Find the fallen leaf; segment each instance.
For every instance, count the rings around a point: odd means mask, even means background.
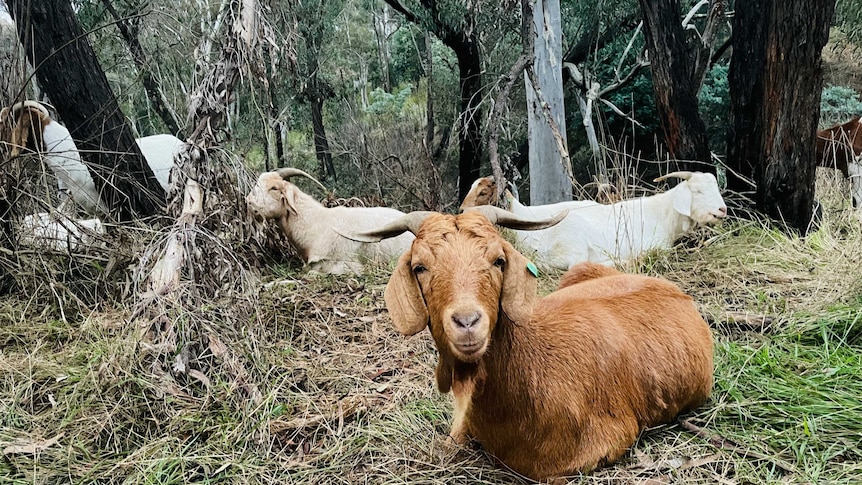
[[[4,455],[15,454],[36,454],[46,449],[55,444],[63,437],[64,433],[61,433],[51,439],[25,444],[15,444],[7,446],[3,451]]]

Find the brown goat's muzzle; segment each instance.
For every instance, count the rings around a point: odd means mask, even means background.
[[[476,305],[460,305],[444,312],[443,319],[444,330],[453,355],[457,360],[470,363],[478,361],[486,351],[489,343],[491,328],[488,312]]]

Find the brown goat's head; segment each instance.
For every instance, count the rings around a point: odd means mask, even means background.
[[[413,335],[429,325],[440,355],[437,373],[438,389],[448,393],[452,382],[451,367],[455,362],[476,363],[487,349],[502,312],[509,321],[528,324],[536,292],[535,267],[498,234],[492,224],[519,230],[537,230],[552,226],[564,219],[568,212],[564,210],[550,218],[542,220],[530,220],[492,206],[480,206],[457,216],[428,212],[412,212],[376,230],[360,234],[339,234],[349,239],[362,242],[375,242],[409,231],[417,235],[410,250],[402,254],[383,295],[396,330],[405,335]]]
[[[460,211],[464,211],[469,208],[485,205],[492,205],[496,196],[497,187],[495,179],[493,176],[478,178],[472,185],[470,190],[465,197],[460,207]]]
[[[18,156],[24,150],[28,148],[38,152],[45,151],[43,134],[45,127],[52,121],[46,108],[40,104],[32,101],[27,101],[23,103],[18,103],[5,115],[12,119],[14,123],[10,134],[4,134],[4,141],[8,141],[11,146],[10,156]]]
[[[304,176],[314,181],[325,190],[327,189],[307,173],[297,169],[289,168],[284,168],[271,172],[266,172],[260,175],[257,183],[246,197],[248,209],[255,218],[276,219],[296,213],[295,206],[295,201],[300,189],[288,181],[293,176],[297,175]]]

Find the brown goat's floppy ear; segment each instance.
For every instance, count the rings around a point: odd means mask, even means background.
[[[500,298],[502,310],[511,321],[518,323],[525,324],[530,321],[533,303],[537,290],[537,279],[528,266],[529,261],[522,255],[509,243],[504,241],[503,247],[506,258],[502,289]]]
[[[411,251],[407,250],[399,259],[396,267],[386,287],[384,294],[384,299],[396,330],[403,335],[413,335],[420,331],[427,326],[429,317],[425,303],[418,284],[413,274],[411,263]]]

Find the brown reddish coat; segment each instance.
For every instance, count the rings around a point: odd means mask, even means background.
[[[816,139],[816,158],[818,166],[834,168],[841,171],[845,177],[848,177],[848,163],[853,162],[854,158],[862,154],[862,123],[859,116],[849,121],[833,127],[818,131]]]
[[[436,376],[440,392],[453,391],[455,405],[451,436],[460,443],[472,436],[508,467],[533,479],[546,479],[590,470],[617,460],[633,445],[642,429],[671,421],[675,416],[699,406],[708,398],[712,384],[712,340],[709,328],[698,313],[690,297],[666,280],[624,273],[589,263],[573,267],[565,277],[559,290],[541,299],[536,294],[536,280],[527,269],[528,261],[497,233],[481,214],[469,213],[458,216],[430,215],[419,230],[411,250],[402,255],[386,289],[385,299],[397,331],[410,336],[428,325],[440,355]]]

